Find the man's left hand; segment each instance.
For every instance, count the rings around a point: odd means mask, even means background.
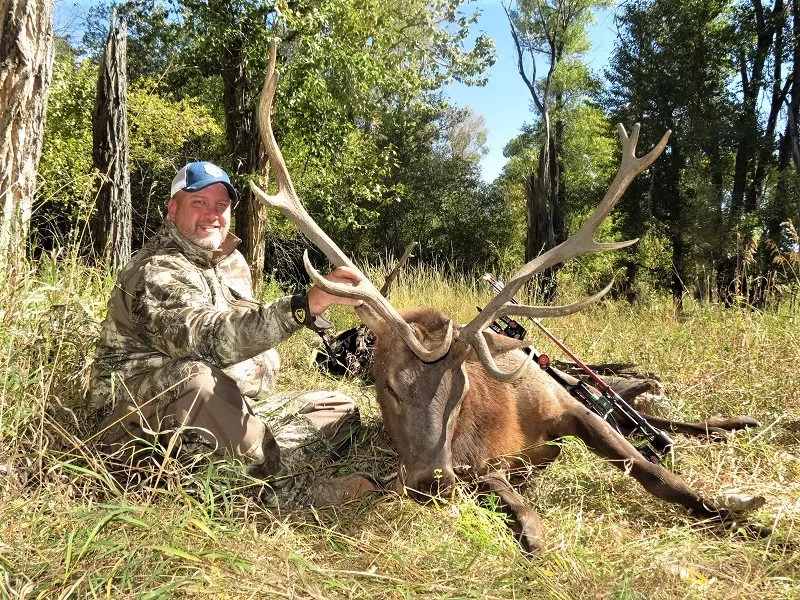
[[[307,293],[309,310],[313,316],[321,315],[329,306],[335,305],[360,306],[363,302],[362,300],[332,295],[315,286],[311,286]],[[362,279],[360,272],[348,266],[340,266],[324,277],[327,279],[337,283],[350,284],[354,286],[358,284]]]

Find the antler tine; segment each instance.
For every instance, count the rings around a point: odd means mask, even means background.
[[[531,306],[525,305],[507,304],[499,309],[496,316],[524,316],[533,319],[545,317],[554,317],[567,316],[578,312],[602,299],[613,287],[614,281],[612,280],[606,287],[593,295],[567,305],[555,306]]]
[[[323,277],[312,267],[306,253],[304,257],[306,268],[314,283],[325,291],[336,295],[362,299],[384,318],[395,334],[401,337],[413,352],[423,361],[432,362],[441,358],[449,351],[452,340],[452,322],[449,327],[447,336],[439,347],[432,349],[427,348],[419,342],[412,329],[347,256],[314,221],[305,209],[296,193],[283,157],[272,130],[271,117],[272,104],[277,86],[278,73],[275,68],[277,50],[275,40],[270,46],[270,57],[258,109],[258,126],[278,188],[277,194],[271,195],[266,193],[254,182],[250,180],[250,187],[256,197],[269,207],[279,210],[293,222],[304,235],[336,266],[347,266],[357,271],[363,279],[357,286],[334,284]]]
[[[449,350],[452,341],[453,331],[452,321],[448,322],[448,329],[443,343],[439,347],[429,350],[418,341],[411,328],[394,308],[366,278],[357,286],[334,282],[325,278],[314,268],[309,259],[307,250],[303,257],[305,268],[313,283],[328,293],[335,295],[363,300],[367,304],[390,326],[395,333],[401,337],[420,360],[424,362],[433,362],[443,357]]]
[[[493,298],[483,310],[469,323],[461,329],[460,339],[468,343],[474,342],[482,331],[500,314],[525,314],[523,306],[512,305],[512,298],[526,282],[536,274],[548,268],[585,253],[620,249],[636,243],[638,239],[611,243],[602,243],[594,241],[594,235],[598,227],[611,211],[633,179],[653,163],[663,151],[671,133],[668,129],[656,146],[641,158],[636,158],[636,149],[640,128],[638,123],[633,126],[629,136],[622,124],[617,125],[622,149],[622,160],[619,168],[601,203],[575,235],[527,263],[507,282],[503,291]],[[555,315],[574,312],[598,299],[607,292],[608,288],[586,301],[582,301],[566,307],[555,307],[551,309]],[[546,307],[529,307],[535,316],[546,316]],[[566,309],[571,312],[559,312]]]
[[[495,316],[526,316],[532,319],[543,317],[553,317],[570,315],[600,300],[613,286],[613,280],[605,288],[592,296],[567,305],[548,307],[507,304],[500,308]],[[481,335],[476,335],[472,340],[472,345],[483,366],[490,375],[501,382],[512,382],[522,375],[532,361],[533,351],[529,352],[527,358],[513,371],[506,372],[500,370],[491,354],[484,336],[490,335],[485,331],[481,331]]]

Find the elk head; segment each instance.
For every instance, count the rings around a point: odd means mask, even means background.
[[[665,147],[670,133],[666,132],[657,145],[642,158],[635,155],[639,127],[636,123],[629,136],[622,125],[617,125],[623,152],[621,165],[601,204],[575,235],[524,265],[507,283],[504,289],[467,325],[455,327],[447,315],[432,309],[416,309],[399,314],[366,277],[356,286],[332,283],[321,276],[304,256],[305,267],[315,285],[332,294],[363,300],[364,304],[355,310],[377,337],[372,368],[383,419],[399,458],[399,483],[420,499],[446,488],[456,480],[452,457],[452,445],[459,412],[470,385],[465,364],[467,357],[474,353],[488,374],[502,382],[510,382],[519,377],[529,366],[530,357],[509,369],[495,360],[488,325],[500,316],[526,316],[532,318],[572,314],[601,299],[611,286],[588,298],[566,306],[544,307],[516,305],[512,299],[523,285],[539,272],[582,254],[623,248],[637,242],[599,243],[593,239],[599,225],[611,211],[633,178],[653,163]],[[319,248],[335,266],[346,265],[356,268],[352,262],[309,216],[297,196],[271,128],[271,106],[277,83],[275,68],[275,46],[273,42],[265,83],[259,103],[259,128],[278,187],[276,195],[268,195],[251,182],[251,187],[256,196],[268,205],[281,211]]]

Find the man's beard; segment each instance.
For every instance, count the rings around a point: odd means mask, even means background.
[[[190,235],[184,235],[189,242],[203,249],[213,251],[219,249],[226,237],[228,232],[228,228],[220,228],[209,232],[198,227],[205,235],[196,231],[198,230],[192,231]]]

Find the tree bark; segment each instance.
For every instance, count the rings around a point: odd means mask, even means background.
[[[758,101],[761,91],[765,84],[764,71],[774,40],[780,19],[775,18],[783,12],[783,0],[776,0],[772,9],[765,11],[760,0],[752,0],[756,22],[756,44],[750,66],[744,50],[739,52],[739,67],[742,84],[743,101],[737,127],[738,137],[731,202],[730,219],[733,224],[743,212],[748,213],[755,210],[756,195],[753,191],[755,184],[755,175],[759,144],[766,142],[759,132],[758,119]],[[748,74],[748,66],[752,67]]]
[[[127,43],[126,23],[123,19],[117,28],[117,17],[114,11],[104,52],[101,58],[93,118],[93,165],[99,174],[99,186],[92,222],[93,244],[96,256],[114,270],[121,268],[131,258],[132,214],[128,151],[126,53]]]
[[[52,0],[0,0],[0,108],[0,195],[4,209],[0,217],[0,265],[4,270],[19,265],[24,257],[36,185],[36,176],[41,156],[47,101],[51,82],[54,53],[52,19]]]
[[[552,195],[551,218],[553,233],[553,247],[567,240],[566,223],[566,207],[567,201],[564,171],[564,122],[560,118],[555,121],[555,133],[553,141],[553,159],[551,180],[553,181],[554,189]],[[560,94],[557,98],[557,106],[563,104]]]
[[[793,69],[788,106],[788,129],[795,168],[800,175],[800,59],[800,44],[796,41],[792,46],[792,61]],[[792,0],[792,36],[794,40],[798,40],[800,35],[800,0]]]
[[[254,95],[246,70],[246,59],[243,48],[244,41],[240,39],[222,49],[220,74],[223,82],[223,97],[225,109],[226,133],[229,148],[232,154],[234,173],[244,175],[260,172],[267,176],[266,158],[261,151],[255,117]],[[258,286],[262,279],[265,261],[267,223],[267,211],[248,189],[242,189],[240,201],[234,211],[234,217],[236,234],[242,241],[240,249],[249,264],[254,285]]]

